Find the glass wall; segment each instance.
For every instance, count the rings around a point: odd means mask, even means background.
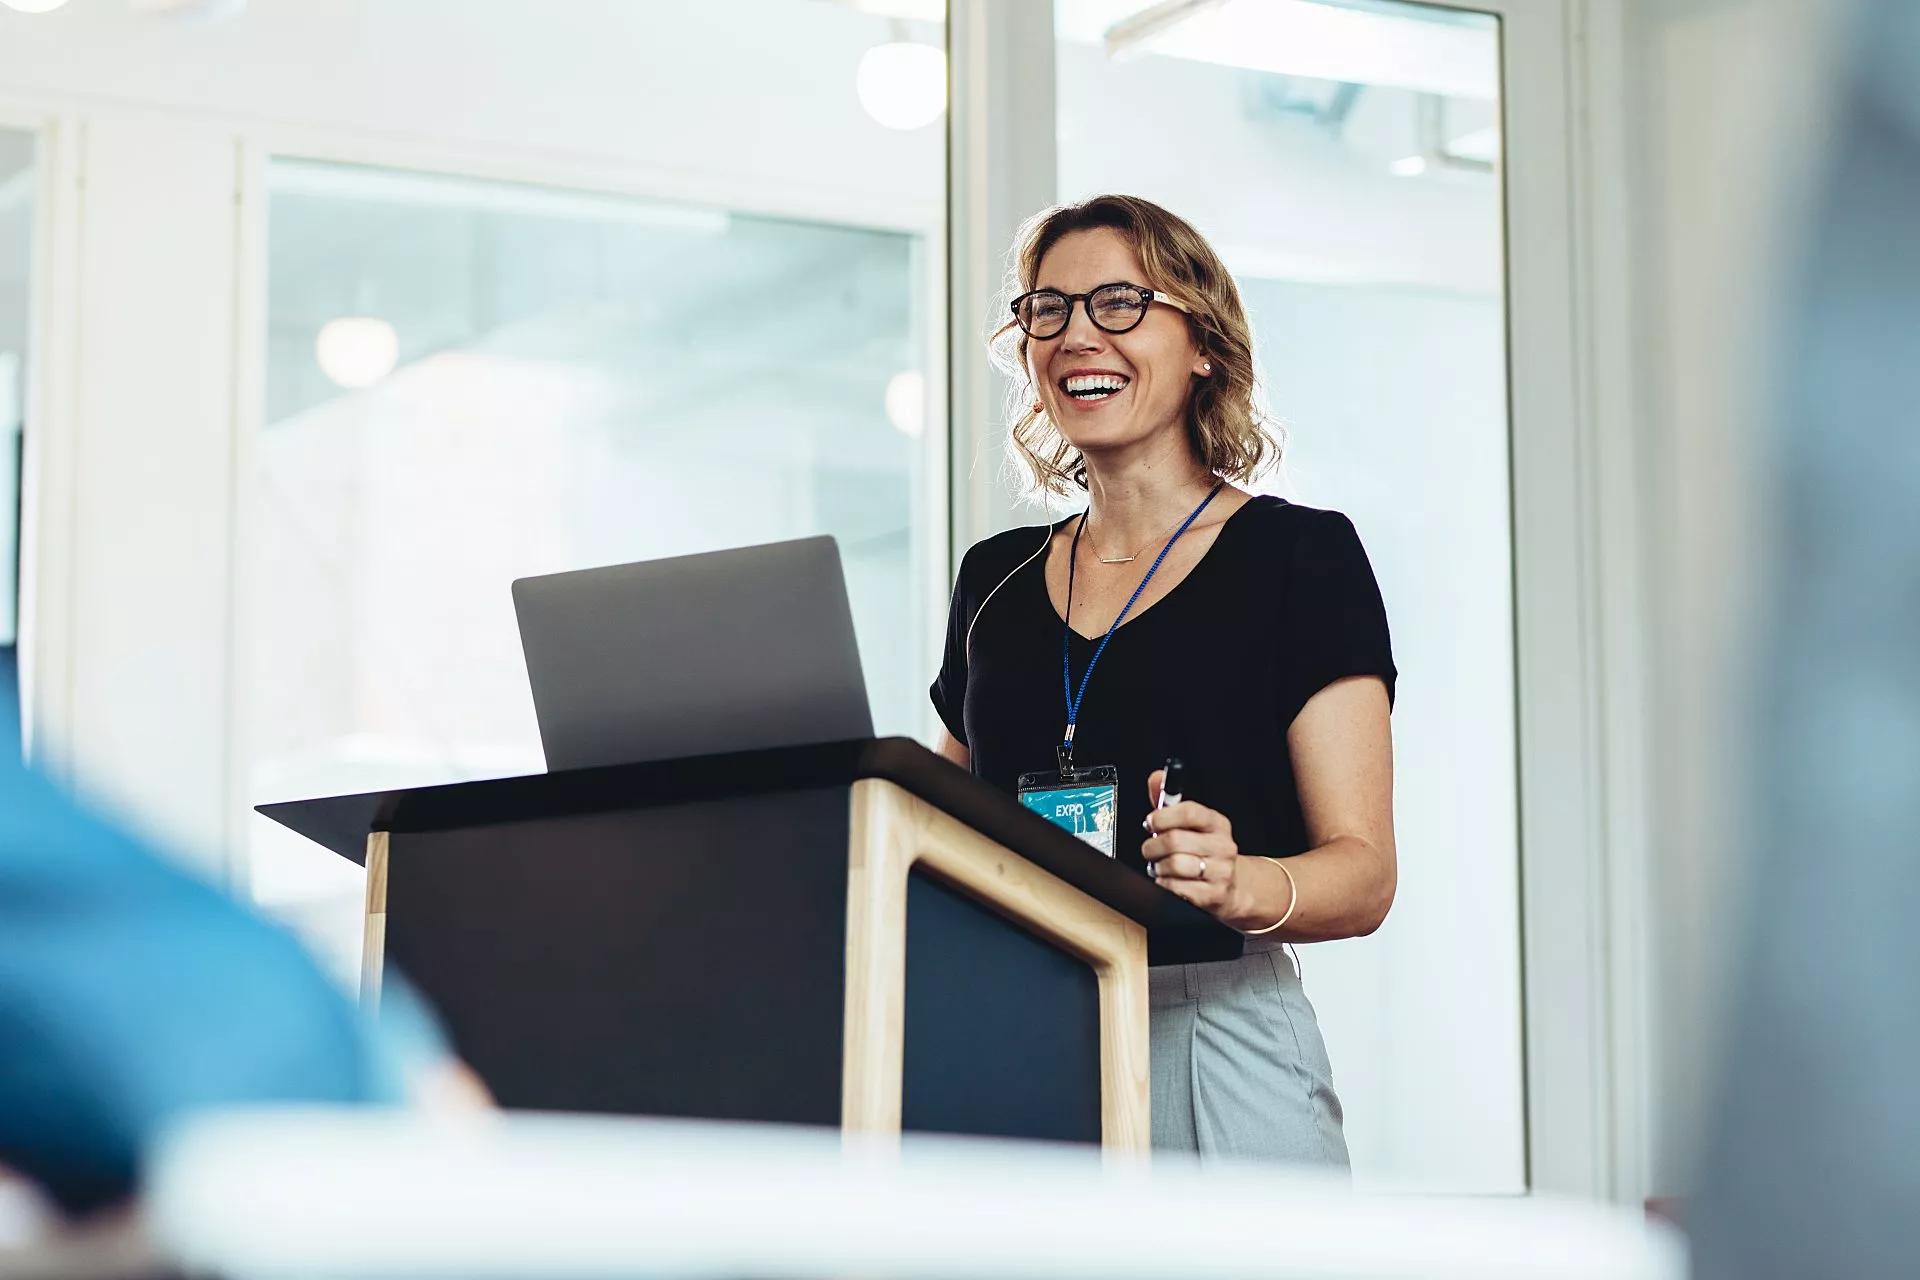
[[[26,372],[28,365],[31,249],[36,178],[34,135],[0,129],[0,680],[8,684],[0,693],[0,703],[14,694],[19,621],[20,521]],[[0,750],[13,750],[17,744],[0,744]]]
[[[1300,949],[1305,983],[1324,1024],[1359,1182],[1490,1193],[1525,1190],[1518,894],[1517,784],[1499,113],[1499,30],[1496,18],[1411,4],[1236,0],[1168,15],[1139,0],[1057,0],[1059,189],[1064,200],[1115,189],[1156,200],[1195,223],[1228,260],[1250,311],[1269,405],[1288,433],[1283,468],[1263,487],[1298,502],[1346,511],[1362,534],[1385,595],[1401,677],[1394,719],[1400,894],[1386,926],[1370,938]]]
[[[544,770],[509,589],[517,577],[821,534],[839,540],[877,733],[930,737],[933,715],[925,696],[947,598],[944,384],[940,5],[890,20],[791,0],[733,0],[742,24],[758,13],[818,37],[758,80],[747,95],[686,65],[684,95],[657,77],[632,86],[637,146],[707,140],[709,176],[677,170],[665,186],[751,190],[752,211],[725,200],[670,200],[287,158],[269,164],[264,415],[251,451],[246,608],[249,793],[253,802]],[[358,870],[259,818],[248,837],[253,893],[348,970],[358,957]],[[792,155],[767,153],[754,115],[781,98],[833,122],[802,190]],[[821,195],[881,146],[925,160],[925,192],[894,164],[889,181],[912,192],[869,221],[857,196]],[[677,7],[660,5],[663,39],[674,35]],[[676,130],[659,124],[668,106],[689,118]]]
[[[942,586],[914,569],[945,517],[927,503],[928,407],[923,246],[912,235],[422,175],[278,162],[272,172],[267,422],[255,448],[260,505],[252,598],[257,675],[251,707],[255,794],[264,798],[534,772],[544,769],[508,588],[513,578],[828,532],[840,542],[878,732],[922,731],[926,658],[913,642]],[[262,824],[255,890],[268,899],[294,890],[283,880],[296,849]]]

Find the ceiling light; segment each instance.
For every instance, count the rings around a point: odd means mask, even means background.
[[[1304,0],[1166,0],[1152,5],[1141,0],[1054,0],[1057,34],[1066,41],[1103,46],[1110,57],[1151,54],[1281,74],[1491,101],[1498,98],[1500,80],[1498,20],[1484,14],[1406,6],[1406,13]]]
[[[315,350],[317,363],[331,380],[344,388],[362,388],[379,381],[395,368],[398,356],[397,334],[391,324],[377,317],[355,316],[334,319],[323,326],[317,338]]]
[[[917,438],[923,433],[926,419],[926,385],[924,375],[916,370],[903,370],[893,375],[888,381],[884,395],[885,411],[893,426],[907,436]]]
[[[944,51],[931,45],[905,41],[893,41],[870,48],[861,58],[856,74],[856,89],[860,102],[870,116],[885,127],[902,131],[920,128],[941,117],[946,107],[946,68]]]
[[[1391,173],[1397,176],[1409,177],[1424,174],[1428,166],[1427,157],[1416,154],[1397,159],[1388,166]]]
[[[68,0],[0,0],[0,4],[20,12],[30,14],[46,13],[59,8]]]

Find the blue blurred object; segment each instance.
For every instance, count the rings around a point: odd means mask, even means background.
[[[437,1038],[415,1009],[395,1011],[376,1030],[289,935],[86,812],[20,761],[14,685],[0,683],[0,731],[11,739],[0,753],[0,1162],[39,1182],[63,1209],[79,1212],[118,1200],[136,1186],[143,1154],[163,1127],[204,1107],[261,1101],[372,1102],[401,1100],[408,1059],[439,1056]]]
[[[1695,1217],[1696,1275],[1706,1280],[1813,1276],[1920,1277],[1920,996],[1920,570],[1920,64],[1920,3],[1873,0],[1860,6],[1813,238],[1791,319],[1786,395],[1767,446],[1780,500],[1772,510],[1771,598],[1760,629],[1759,746],[1746,799],[1756,816],[1754,923],[1737,970],[1743,977]]]

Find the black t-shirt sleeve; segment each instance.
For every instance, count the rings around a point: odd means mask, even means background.
[[[964,707],[967,677],[966,635],[973,606],[968,599],[969,563],[973,557],[971,550],[963,559],[955,583],[947,622],[942,664],[929,690],[931,700],[944,725],[963,746],[967,744],[964,720]]]
[[[1398,673],[1393,661],[1385,607],[1366,552],[1351,521],[1339,511],[1309,511],[1311,518],[1294,543],[1282,619],[1282,668],[1280,684],[1280,723],[1287,727],[1315,694],[1340,678],[1374,674],[1384,681],[1391,707]]]

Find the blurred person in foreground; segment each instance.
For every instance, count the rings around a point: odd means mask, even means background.
[[[189,1113],[227,1105],[276,1102],[367,1103],[482,1101],[485,1093],[448,1052],[429,1015],[402,991],[385,1005],[377,1027],[326,977],[294,937],[78,806],[20,760],[11,670],[0,672],[0,912],[0,1167],[27,1181],[64,1213],[78,1218],[126,1201],[137,1189],[143,1154],[161,1130]]]
[[[1850,41],[1831,145],[1788,329],[1785,398],[1766,446],[1776,479],[1769,583],[1753,690],[1761,733],[1747,794],[1755,846],[1754,897],[1730,1044],[1693,1227],[1701,1280],[1815,1276],[1920,1276],[1920,1087],[1920,660],[1920,242],[1920,2],[1872,0],[1848,8]]]

